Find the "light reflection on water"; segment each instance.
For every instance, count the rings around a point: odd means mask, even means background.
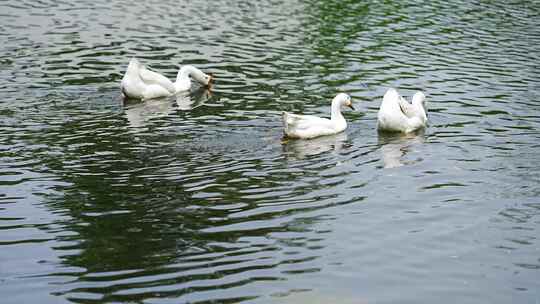
[[[436,302],[498,303],[539,301],[538,225],[539,205],[538,128],[540,124],[537,63],[540,35],[536,22],[540,9],[534,2],[480,3],[437,1],[422,5],[405,1],[389,3],[344,1],[175,2],[75,1],[67,3],[5,1],[0,26],[4,43],[0,47],[0,123],[0,288],[8,303],[46,302],[232,303],[236,302],[309,303]],[[134,56],[173,79],[180,65],[192,64],[217,77],[212,92],[200,87],[187,94],[151,101],[121,103],[118,86],[129,59]],[[387,87],[398,87],[406,96],[423,89],[430,104],[430,127],[423,133],[402,136],[376,133],[376,112]],[[307,141],[282,139],[281,112],[286,111],[327,116],[330,100],[338,92],[350,93],[358,111],[344,113],[350,127],[344,133]]]

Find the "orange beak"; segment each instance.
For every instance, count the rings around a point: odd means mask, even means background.
[[[207,86],[208,88],[212,88],[212,87],[214,80],[214,75],[211,73],[209,73],[209,78]]]

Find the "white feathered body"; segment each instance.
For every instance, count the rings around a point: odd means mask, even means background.
[[[169,96],[175,93],[175,85],[167,78],[160,74],[147,69],[144,65],[140,64],[137,59],[133,58],[130,62],[127,70],[121,82],[121,90],[126,97],[131,98],[144,100]]]
[[[410,103],[400,96],[395,89],[389,89],[385,94],[378,113],[378,129],[382,131],[407,133],[415,131],[426,126],[427,124],[427,117],[424,100],[426,98],[422,92],[417,92],[413,98],[413,103]]]
[[[284,132],[288,138],[303,138],[308,139],[320,136],[336,134],[345,130],[347,126],[345,119],[334,121],[328,119],[310,115],[299,115],[286,112],[283,112]]]

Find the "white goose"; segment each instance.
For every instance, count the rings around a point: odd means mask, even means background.
[[[347,106],[354,110],[350,96],[344,93],[340,93],[332,100],[331,111],[331,118],[329,119],[308,115],[300,115],[283,112],[283,122],[285,135],[290,138],[297,138],[308,139],[320,136],[336,134],[344,131],[347,127],[347,123],[341,112],[341,106]]]
[[[425,127],[427,124],[427,104],[425,95],[420,91],[415,93],[412,99],[412,103],[410,103],[400,96],[395,89],[391,88],[385,94],[378,113],[378,130],[383,131],[409,133]]]
[[[183,66],[178,73],[176,82],[172,83],[168,78],[158,73],[149,70],[135,58],[131,58],[126,72],[121,81],[121,87],[122,93],[125,97],[144,100],[169,96],[181,91],[186,91],[190,89],[191,85],[190,75],[196,80],[201,83],[208,86],[211,84],[212,76],[204,74],[201,70],[189,65]]]

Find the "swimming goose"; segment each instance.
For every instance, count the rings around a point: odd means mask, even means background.
[[[340,93],[332,100],[331,111],[331,118],[329,119],[308,115],[299,115],[286,112],[283,112],[283,122],[285,135],[290,138],[298,138],[307,139],[314,138],[319,136],[336,134],[344,131],[347,127],[347,123],[341,112],[341,106],[347,106],[354,110],[350,96],[344,93]]]
[[[172,83],[168,78],[158,73],[149,70],[135,58],[131,58],[126,72],[121,82],[121,88],[122,92],[125,97],[144,100],[169,96],[178,92],[190,90],[191,84],[190,76],[202,84],[209,86],[212,80],[212,76],[204,74],[201,70],[189,65],[183,66],[178,73],[176,82]]]
[[[391,88],[385,94],[378,113],[378,130],[383,131],[409,133],[424,127],[427,125],[427,104],[425,95],[420,91],[415,93],[412,99],[412,103],[410,103],[398,94],[398,93],[395,89]]]

